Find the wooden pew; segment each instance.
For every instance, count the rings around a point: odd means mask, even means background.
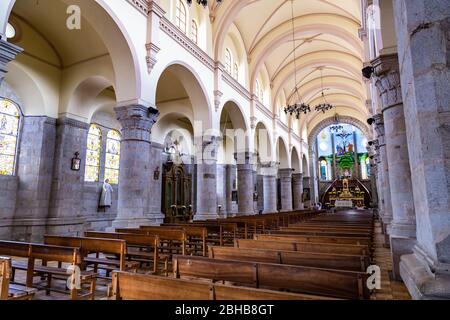
[[[0,257],[0,300],[31,300],[34,296],[36,292],[36,289],[10,283],[11,278],[12,268],[11,258],[7,257]]]
[[[257,289],[222,285],[197,281],[176,279],[147,275],[136,274],[124,272],[113,272],[113,282],[111,300],[321,300],[328,299],[323,297],[305,294],[298,294]]]
[[[209,257],[215,259],[227,259],[243,261],[249,261],[269,263],[280,264],[295,265],[309,267],[332,269],[362,272],[365,272],[370,264],[370,260],[368,256],[350,255],[322,253],[317,253],[293,251],[287,251],[259,249],[220,247],[209,247]]]
[[[152,234],[152,232],[160,232],[160,230],[181,230],[185,231],[186,239],[186,249],[195,255],[200,255],[207,256],[207,242],[208,232],[206,228],[201,226],[195,226],[186,224],[181,226],[178,225],[174,226],[163,226],[159,227],[155,226],[140,226],[140,228]]]
[[[27,259],[27,262],[12,261],[12,272],[11,281],[14,282],[16,270],[27,271],[26,282],[26,287],[30,288],[34,287],[40,289],[45,289],[48,295],[51,291],[66,293],[66,292],[52,287],[52,280],[55,276],[66,280],[70,276],[67,272],[67,268],[63,267],[63,263],[75,266],[81,266],[81,256],[78,248],[72,247],[35,244],[20,242],[4,241],[0,241],[0,254],[12,257],[23,258]],[[80,281],[81,285],[88,284],[90,289],[88,294],[78,295],[78,290],[74,287],[70,293],[72,299],[89,296],[93,301],[95,297],[96,277],[96,273],[91,271],[82,271],[80,275]],[[34,276],[39,275],[46,280],[46,286],[44,287],[34,283]],[[48,266],[49,261],[58,263],[57,267]],[[40,265],[35,263],[38,260],[42,261]]]
[[[314,268],[301,266],[285,265],[247,261],[243,261],[220,259],[213,259],[200,257],[174,256],[174,277],[181,278],[208,279],[214,281],[225,281],[240,285],[253,286],[257,288],[264,288],[272,290],[288,290],[292,292],[327,296],[336,298],[351,299],[370,299],[370,293],[365,284],[367,278],[367,274],[360,272],[355,272]]]
[[[261,234],[253,236],[255,240],[261,240],[284,241],[296,241],[303,242],[326,243],[344,244],[359,245],[364,245],[370,248],[371,244],[370,238],[364,237],[354,237],[320,236],[301,235],[291,234]]]
[[[237,234],[238,228],[236,223],[221,223],[214,221],[209,222],[195,222],[187,224],[188,223],[165,223],[161,226],[166,227],[174,227],[181,228],[193,226],[194,227],[201,227],[206,228],[207,232],[207,238],[206,240],[207,244],[218,245],[222,246],[229,245],[233,245],[235,239]]]
[[[68,269],[63,267],[56,267],[48,266],[48,262],[66,263],[73,267],[81,265],[82,258],[78,248],[62,247],[46,245],[37,245],[33,244],[31,247],[31,253],[28,260],[27,279],[27,286],[45,289],[48,295],[52,291],[63,293],[66,291],[52,288],[52,281],[53,277],[60,277],[67,280]],[[88,283],[91,286],[88,294],[81,296],[78,295],[78,290],[76,287],[76,281],[75,277],[72,278],[73,282],[72,281],[73,286],[70,290],[71,299],[76,300],[80,297],[88,296],[91,300],[95,300],[96,277],[96,273],[91,271],[81,271],[80,276],[80,284]],[[40,286],[33,283],[33,276],[44,276],[47,283],[45,287]],[[36,265],[37,260],[43,261],[42,265]]]
[[[270,234],[296,234],[301,235],[324,236],[329,236],[352,237],[364,237],[371,238],[371,234],[366,232],[360,232],[362,231],[357,232],[344,230],[332,229],[326,230],[318,228],[316,229],[306,229],[296,228],[298,229],[290,228],[282,228],[279,230],[275,230],[270,232]]]
[[[79,248],[82,258],[82,268],[84,271],[87,266],[93,266],[94,272],[97,272],[98,269],[102,269],[106,271],[106,275],[105,277],[98,275],[98,278],[104,278],[109,279],[109,273],[114,270],[124,271],[127,269],[137,270],[137,263],[126,261],[126,240],[79,237],[45,235],[44,240],[45,244],[63,246],[67,246]],[[114,254],[114,258],[107,257]],[[101,257],[102,253],[106,257]],[[95,257],[91,256],[95,253]]]
[[[331,253],[354,255],[369,256],[370,252],[367,246],[359,245],[346,245],[327,243],[300,242],[296,241],[273,241],[259,240],[239,239],[235,239],[235,247],[239,248],[272,250],[293,251],[323,253]]]
[[[171,229],[159,227],[152,227],[150,228],[141,229],[139,228],[121,228],[114,230],[118,233],[129,233],[151,235],[157,235],[160,240],[160,250],[163,254],[165,252],[170,255],[174,251],[178,254],[186,254],[186,248],[187,238],[186,231],[178,229]]]
[[[104,232],[90,231],[85,232],[85,236],[89,238],[116,239],[125,241],[127,246],[127,251],[126,255],[131,261],[144,262],[149,264],[153,263],[153,273],[158,273],[159,256],[158,252],[159,244],[159,237],[154,235],[137,234],[117,233]]]

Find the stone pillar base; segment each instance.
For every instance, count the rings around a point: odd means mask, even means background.
[[[195,214],[193,220],[196,221],[200,221],[209,220],[218,219],[220,218],[218,214],[216,213],[209,213],[205,214]]]
[[[391,235],[390,240],[391,255],[392,259],[393,267],[393,276],[396,281],[401,281],[400,269],[400,265],[401,257],[407,254],[411,254],[416,243],[416,238],[399,237]]]
[[[400,273],[401,277],[413,299],[418,300],[437,300],[450,299],[450,265],[430,266],[430,259],[425,256],[423,251],[416,246],[413,254],[403,255],[400,262]]]
[[[160,214],[156,214],[154,215],[150,215],[146,217],[138,218],[123,218],[117,219],[112,223],[112,227],[107,229],[107,231],[115,231],[115,229],[120,228],[137,228],[144,225],[152,225],[159,226],[164,220],[164,215]]]

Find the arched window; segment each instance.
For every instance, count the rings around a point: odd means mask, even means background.
[[[115,130],[109,130],[107,137],[106,150],[105,173],[105,180],[108,179],[111,184],[118,184],[119,182],[120,155],[120,148],[121,138],[120,133]]]
[[[187,18],[186,13],[186,8],[184,4],[183,5],[182,0],[178,0],[177,2],[176,13],[176,23],[177,27],[183,31],[185,34],[186,32],[186,22]]]
[[[230,49],[227,48],[225,51],[225,66],[226,72],[228,72],[231,76],[232,68],[232,57]]]
[[[85,181],[90,182],[99,182],[100,166],[100,160],[102,145],[102,141],[101,132],[100,128],[96,125],[92,124],[89,129],[87,141],[86,160]]]
[[[0,98],[0,175],[14,175],[15,171],[16,156],[18,140],[20,117],[19,109],[14,103],[6,99]]]
[[[261,94],[261,89],[260,84],[258,80],[256,80],[255,89],[255,93],[259,101],[260,99],[260,102],[262,98],[260,94]]]
[[[198,25],[195,20],[192,20],[191,25],[191,40],[196,44],[198,44]]]
[[[324,181],[328,180],[328,170],[327,161],[325,160],[321,160],[320,163],[320,178],[323,182]]]
[[[239,77],[239,67],[237,63],[234,64],[234,69],[233,76],[237,81]]]

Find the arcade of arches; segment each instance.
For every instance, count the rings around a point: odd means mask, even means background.
[[[318,202],[329,209],[342,204],[373,209],[379,218],[392,261],[392,278],[403,281],[414,299],[450,298],[450,0],[309,0],[277,0],[209,1],[205,8],[179,0],[39,0],[1,0],[0,13],[0,240],[41,241],[44,234],[81,234],[86,231],[252,215],[308,209]],[[325,112],[312,111],[297,118],[284,112],[296,87],[304,102],[312,106],[322,103],[322,92],[333,108]],[[111,205],[101,206],[99,201],[106,179],[112,187]],[[69,27],[70,21],[79,17],[79,27]]]

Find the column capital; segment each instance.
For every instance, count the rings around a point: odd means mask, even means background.
[[[4,40],[0,39],[0,84],[5,77],[7,72],[7,64],[15,59],[17,55],[23,51],[23,49],[19,47]]]
[[[245,151],[241,152],[236,152],[234,155],[234,157],[238,165],[243,164],[253,164],[254,162],[254,153],[249,151]]]
[[[272,162],[267,162],[261,163],[261,174],[265,176],[276,176],[277,174],[279,164],[280,163],[271,161]]]
[[[385,133],[384,120],[383,114],[380,113],[373,116],[373,118],[375,122],[375,130],[378,136],[379,140],[383,140],[384,138]]]
[[[391,54],[387,55],[382,55],[371,62],[374,68],[374,72],[376,79],[375,85],[378,89],[381,99],[382,103],[383,111],[388,108],[403,103],[400,74],[398,58],[398,54]]]
[[[132,105],[116,107],[115,111],[117,115],[117,120],[122,124],[122,141],[132,140],[145,141],[150,143],[151,139],[151,129],[156,122],[159,115],[159,111],[155,107],[142,105],[143,104],[130,104]]]
[[[283,168],[285,169],[280,169],[278,170],[280,177],[287,178],[293,177],[292,176],[292,175],[294,171],[294,169],[288,168]]]

